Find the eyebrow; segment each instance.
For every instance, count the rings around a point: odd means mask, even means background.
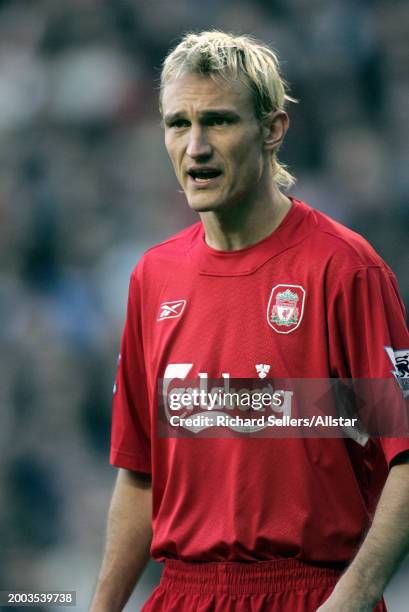
[[[210,118],[219,117],[223,117],[228,118],[233,120],[237,120],[241,117],[237,112],[229,108],[216,108],[214,109],[210,109],[200,112],[199,116],[201,120],[205,120]],[[186,118],[186,114],[182,111],[177,111],[179,112],[164,114],[164,120],[165,124],[169,124],[177,120]]]

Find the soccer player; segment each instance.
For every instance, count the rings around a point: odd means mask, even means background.
[[[409,542],[409,442],[408,438],[294,437],[159,437],[158,432],[158,383],[161,379],[182,381],[258,377],[313,379],[348,378],[381,378],[407,389],[408,334],[394,275],[363,238],[285,192],[294,181],[277,156],[289,124],[285,108],[289,99],[274,52],[251,38],[218,32],[187,34],[165,60],[161,82],[160,102],[167,150],[190,207],[199,214],[200,221],[147,252],[133,271],[113,404],[111,463],[120,469],[110,508],[106,550],[91,611],[112,612],[122,610],[150,555],[165,564],[161,582],[145,604],[143,611],[187,611],[360,612],[386,610],[381,593],[407,551]]]

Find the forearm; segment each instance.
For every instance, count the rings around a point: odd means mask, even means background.
[[[149,551],[151,539],[151,485],[147,477],[120,469],[111,502],[108,519],[106,548],[94,597],[89,612],[120,612],[126,603],[149,558]]]
[[[340,605],[349,600],[351,607],[346,606],[341,609],[357,612],[369,612],[380,598],[387,584],[401,562],[409,551],[409,465],[403,464],[392,467],[379,500],[372,525],[368,532],[366,537],[354,559],[339,581],[329,601],[333,607],[323,605],[322,610],[336,610]]]

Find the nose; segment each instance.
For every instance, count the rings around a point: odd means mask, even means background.
[[[186,151],[189,156],[193,159],[205,158],[209,158],[212,152],[212,148],[206,136],[205,129],[201,126],[196,126],[192,125],[189,134],[188,146]]]

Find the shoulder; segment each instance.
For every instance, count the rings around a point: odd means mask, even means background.
[[[202,224],[200,221],[187,227],[147,250],[144,256],[146,258],[151,258],[160,257],[171,255],[179,255],[183,256],[191,247],[191,246],[203,232],[202,228]]]
[[[329,300],[349,300],[353,305],[353,299],[371,296],[372,303],[379,306],[387,301],[396,305],[403,311],[403,307],[396,278],[392,270],[364,237],[325,214],[301,202],[306,215],[309,219],[309,225],[313,228],[308,237],[309,244],[307,248],[308,261],[307,265],[314,279],[320,279],[326,295]]]
[[[202,235],[203,231],[201,221],[192,225],[169,237],[163,241],[149,248],[143,255],[134,268],[130,279],[137,279],[141,280],[142,276],[149,275],[159,272],[163,275],[168,270],[176,271],[179,265],[185,261],[192,247]]]
[[[304,209],[306,215],[310,217],[310,224],[314,229],[310,235],[310,241],[322,261],[335,268],[342,271],[351,270],[351,271],[373,267],[380,268],[390,272],[389,268],[380,256],[371,245],[363,236],[318,210],[313,208],[304,202],[298,202]]]

